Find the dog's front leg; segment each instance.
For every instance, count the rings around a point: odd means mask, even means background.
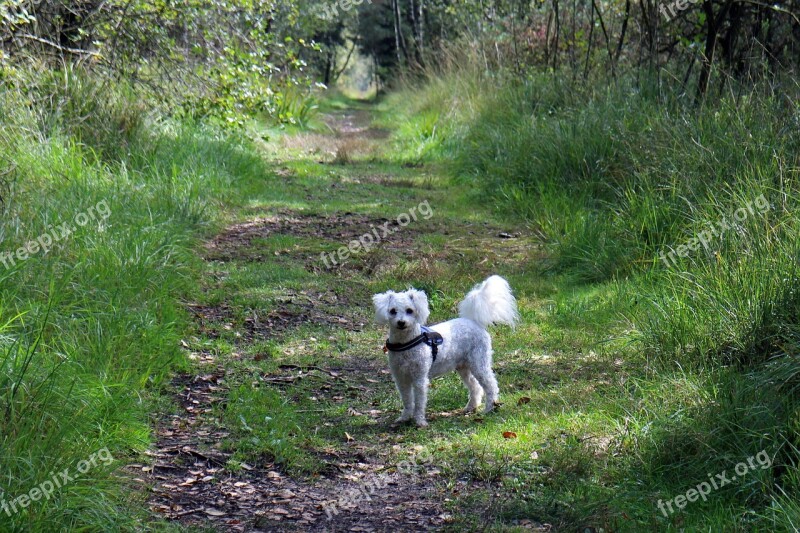
[[[413,417],[415,404],[415,400],[412,387],[410,380],[395,376],[395,383],[402,400],[403,406],[403,410],[399,418],[394,423],[402,423],[408,421]]]
[[[414,416],[415,423],[419,427],[424,427],[428,425],[425,418],[425,414],[427,402],[428,385],[428,381],[427,377],[415,379],[413,385],[414,397],[415,401]]]

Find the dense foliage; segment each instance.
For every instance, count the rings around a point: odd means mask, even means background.
[[[487,70],[509,69],[518,77],[535,70],[564,71],[573,79],[601,76],[616,79],[628,73],[669,85],[678,85],[699,99],[713,87],[720,94],[729,82],[782,78],[797,68],[800,55],[800,7],[795,0],[765,3],[717,0],[663,2],[644,0],[523,2],[518,0],[458,2],[416,0],[360,1],[308,0],[125,1],[3,0],[0,4],[0,59],[4,64],[21,58],[84,64],[94,70],[136,81],[162,98],[167,97],[201,116],[216,113],[234,121],[235,113],[263,113],[284,120],[307,118],[306,104],[297,99],[316,81],[333,84],[356,55],[369,61],[374,84],[379,87],[397,76],[400,68],[440,67],[443,46],[473,47]]]
[[[127,1],[91,2],[4,0],[0,5],[0,64],[8,68],[36,61],[50,65],[77,64],[96,74],[133,83],[141,94],[154,97],[171,109],[179,109],[191,116],[215,116],[229,122],[240,122],[245,115],[263,115],[290,122],[307,120],[312,103],[305,98],[315,79],[308,63],[319,55],[320,47],[314,41],[302,36],[314,33],[306,29],[308,18],[295,3],[240,0],[218,2]]]

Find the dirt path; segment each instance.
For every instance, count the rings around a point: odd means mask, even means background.
[[[231,379],[231,366],[210,351],[184,344],[193,362],[193,371],[176,376],[172,384],[178,411],[157,421],[157,444],[150,453],[152,464],[130,466],[138,481],[151,487],[150,508],[157,514],[185,526],[206,527],[220,531],[384,531],[437,529],[451,520],[443,505],[443,489],[437,485],[438,471],[427,463],[428,458],[413,458],[407,464],[386,466],[384,450],[404,440],[384,427],[365,444],[346,446],[341,450],[329,450],[326,471],[307,477],[289,475],[273,461],[252,465],[235,460],[233,454],[220,445],[231,434],[221,415]],[[205,245],[205,259],[212,262],[268,260],[255,242],[270,235],[325,236],[345,242],[366,232],[368,227],[386,220],[348,212],[329,216],[303,215],[284,209],[269,217],[258,217],[236,224]],[[325,323],[355,331],[363,327],[363,317],[344,315],[330,308],[342,308],[335,291],[324,292],[288,293],[285,306],[272,311],[269,315],[243,321],[234,333],[245,342],[271,337],[309,323]],[[349,161],[355,155],[375,151],[374,143],[386,138],[389,132],[369,127],[370,115],[365,111],[347,111],[326,118],[331,134],[306,133],[291,140],[318,155],[338,163]],[[346,368],[336,364],[327,368],[283,365],[277,375],[263,376],[263,382],[272,387],[293,387],[297,380],[317,375],[334,382],[333,389],[354,390],[363,398],[371,396],[367,386],[378,376],[389,379],[383,365],[361,359]],[[213,338],[220,333],[214,329],[232,322],[236,311],[227,303],[212,306],[190,305],[200,332]],[[408,232],[387,243],[391,247],[409,246]],[[298,254],[293,258],[311,270],[322,268]],[[383,410],[364,409],[375,420],[385,418]],[[332,386],[323,384],[316,394],[330,395]],[[363,400],[356,408],[369,407]],[[356,268],[371,268],[360,263]]]
[[[434,481],[435,472],[426,470],[425,462],[387,470],[374,449],[355,450],[330,456],[331,472],[302,480],[292,477],[273,464],[250,465],[243,462],[237,471],[226,470],[232,455],[219,450],[218,443],[229,434],[214,413],[214,404],[220,401],[225,385],[225,368],[216,367],[211,373],[185,374],[175,378],[176,399],[181,404],[181,412],[163,420],[159,426],[157,447],[152,453],[154,464],[144,467],[141,475],[153,484],[152,510],[184,525],[209,527],[219,531],[388,531],[433,529],[446,523],[449,516],[441,509],[441,497]],[[213,364],[209,355],[204,363]],[[200,369],[208,370],[207,364]]]

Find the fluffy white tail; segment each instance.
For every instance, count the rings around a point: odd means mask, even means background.
[[[493,275],[473,288],[459,305],[459,313],[461,317],[471,319],[485,328],[494,323],[500,323],[514,326],[519,318],[516,301],[506,280],[499,276]]]

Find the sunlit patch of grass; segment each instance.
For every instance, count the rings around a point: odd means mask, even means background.
[[[229,392],[226,405],[222,419],[236,437],[233,459],[247,461],[254,457],[264,460],[271,460],[299,472],[319,471],[320,462],[306,450],[310,448],[306,429],[318,422],[318,417],[308,411],[299,413],[277,392],[258,382],[258,376],[254,375],[252,384],[243,384]]]

